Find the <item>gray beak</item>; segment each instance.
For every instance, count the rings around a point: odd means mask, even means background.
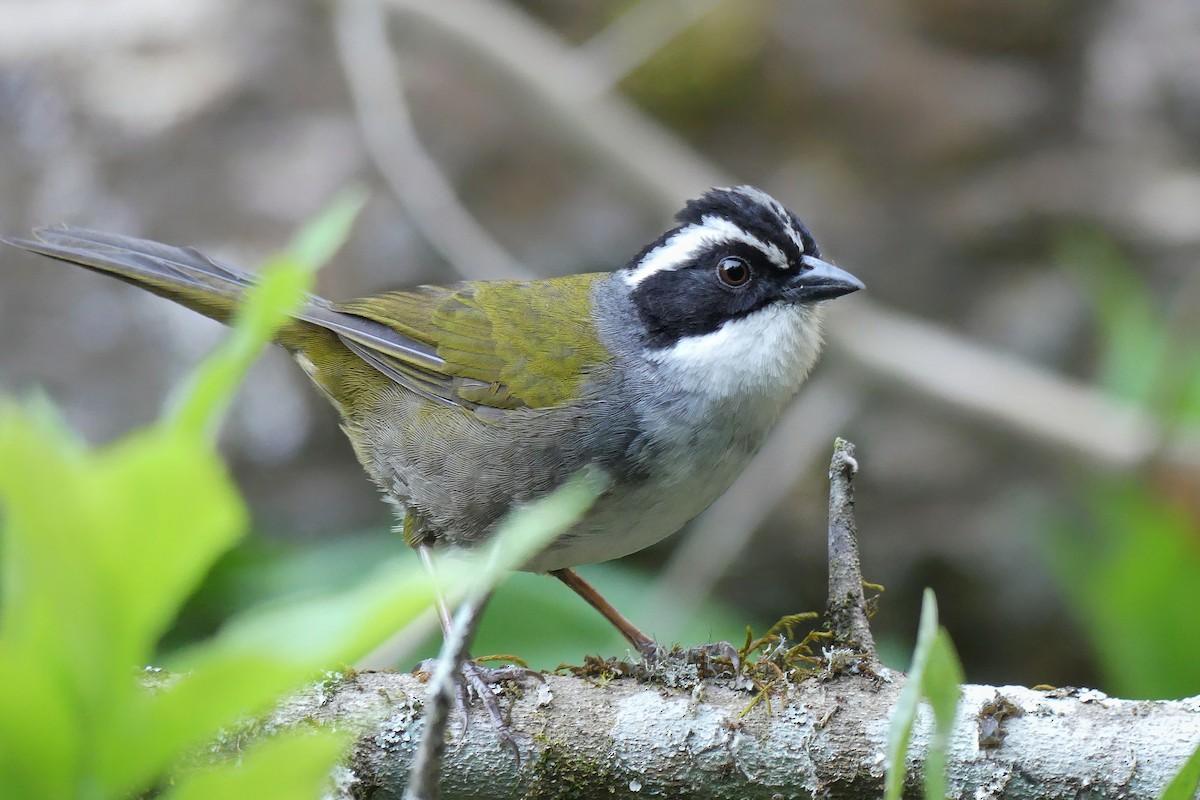
[[[787,297],[794,302],[814,302],[831,299],[863,289],[865,285],[853,275],[827,262],[812,256],[803,256],[802,262],[806,268],[793,277],[787,290]]]

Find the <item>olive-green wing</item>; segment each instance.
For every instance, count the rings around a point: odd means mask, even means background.
[[[396,292],[330,305],[331,311],[377,322],[417,345],[411,350],[426,350],[437,359],[407,357],[393,346],[380,347],[358,338],[341,337],[356,354],[403,386],[436,401],[471,408],[505,409],[554,407],[574,399],[592,371],[610,361],[610,354],[597,338],[591,311],[591,291],[604,272],[531,282],[503,281],[464,283],[448,287],[422,287],[414,291]]]

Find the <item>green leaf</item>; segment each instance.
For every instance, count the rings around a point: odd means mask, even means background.
[[[27,653],[14,653],[6,642],[0,641],[0,798],[70,797],[80,770],[80,763],[86,743],[77,723],[76,711],[55,680],[53,665],[44,663]]]
[[[930,590],[926,589],[924,594],[916,645],[906,683],[899,696],[889,724],[884,800],[900,800],[906,774],[906,755],[913,727],[919,710],[923,669],[927,655],[933,644],[937,628],[937,613],[936,600]]]
[[[53,693],[64,698],[74,720],[74,737],[81,763],[104,759],[104,747],[80,742],[106,742],[110,737],[112,720],[136,692],[135,670],[150,657],[156,640],[213,560],[238,537],[246,519],[240,502],[210,445],[160,430],[144,432],[97,452],[88,452],[45,412],[8,405],[0,415],[0,498],[5,506],[4,561],[6,570],[0,628],[8,669],[31,663],[41,664]],[[4,692],[5,707],[25,702],[20,692]],[[60,742],[64,762],[72,759],[70,745]],[[135,763],[138,757],[125,755],[121,761]],[[27,714],[4,715],[9,718],[28,719]]]
[[[427,576],[414,565],[402,566],[398,557],[377,568],[372,576],[346,590],[293,603],[254,610],[229,622],[216,637],[179,652],[166,665],[180,676],[169,688],[151,695],[139,695],[139,701],[130,705],[112,739],[114,755],[132,748],[144,755],[138,763],[109,758],[103,784],[116,793],[142,784],[166,767],[174,755],[208,741],[239,717],[265,712],[281,693],[301,687],[321,669],[352,662],[429,610],[433,598]]]
[[[316,219],[303,227],[293,239],[287,250],[287,257],[305,264],[312,271],[327,263],[345,243],[367,199],[367,190],[358,186],[352,186],[342,191]]]
[[[1194,800],[1200,787],[1200,746],[1198,746],[1182,768],[1170,782],[1160,796],[1160,800]]]
[[[167,664],[171,669],[204,671],[227,661],[236,662],[275,655],[291,664],[299,681],[313,671],[333,664],[353,662],[397,629],[411,622],[431,606],[433,595],[428,576],[415,565],[396,558],[382,565],[353,587],[326,595],[252,610],[230,621],[213,639],[176,653]]]
[[[964,679],[962,668],[949,636],[944,628],[939,628],[929,652],[922,679],[922,692],[929,701],[935,720],[935,730],[925,762],[925,797],[930,798],[943,798],[947,797],[945,776],[947,751],[954,724],[960,692],[960,687]]]
[[[1185,369],[1181,373],[1180,388],[1178,404],[1178,416],[1181,421],[1193,426],[1200,425],[1200,346],[1191,353],[1190,357],[1184,356]]]
[[[3,505],[3,576],[0,621],[0,796],[116,798],[139,794],[173,772],[209,738],[275,702],[280,694],[311,679],[320,669],[355,660],[396,631],[429,614],[432,582],[414,566],[388,560],[355,585],[290,604],[264,607],[233,619],[210,641],[187,648],[171,660],[185,671],[153,689],[139,672],[186,597],[245,527],[246,512],[213,448],[210,435],[244,367],[302,294],[314,260],[328,254],[343,235],[361,200],[344,201],[295,246],[295,257],[277,260],[248,299],[227,342],[203,365],[172,419],[96,451],[84,446],[44,408],[0,403],[0,501]],[[472,559],[442,563],[440,587],[451,602],[496,583],[575,521],[607,484],[600,475],[577,475],[549,498],[510,516],[491,543]],[[315,796],[340,747],[335,739],[302,735],[257,747],[242,765],[186,775],[171,793],[178,797]]]
[[[180,606],[195,589],[213,562],[240,538],[247,525],[247,512],[211,444],[166,430],[154,429],[131,436],[98,454],[91,480],[105,507],[87,511],[97,530],[93,567],[101,568],[105,581],[96,603],[111,604],[115,617],[106,621],[108,641],[103,643],[122,670],[145,663]]]
[[[247,369],[269,342],[274,333],[302,303],[310,280],[310,272],[307,265],[297,260],[276,259],[262,270],[259,281],[247,294],[246,300],[236,314],[235,326],[185,384],[185,390],[179,400],[171,403],[174,427],[183,434],[212,437]]]
[[[597,497],[609,487],[612,478],[600,469],[586,468],[574,474],[552,493],[534,503],[515,509],[501,524],[477,560],[483,572],[478,577],[492,586],[531,557],[580,518],[591,506]]]
[[[209,666],[205,670],[177,676],[170,687],[154,691],[142,690],[122,706],[112,725],[114,735],[93,744],[99,751],[95,779],[109,797],[123,797],[135,792],[168,771],[180,758],[213,739],[223,730],[254,714],[264,712],[272,700],[297,683],[297,671],[283,660],[260,654]]]
[[[889,727],[885,789],[885,800],[900,800],[906,774],[906,755],[922,697],[928,698],[935,717],[935,729],[925,761],[925,797],[930,798],[945,798],[945,765],[946,751],[953,726],[962,679],[962,670],[947,632],[938,625],[937,604],[932,590],[925,589],[916,645],[906,683],[899,696]]]
[[[245,525],[245,511],[210,443],[162,429],[143,431],[100,451],[88,451],[43,410],[8,405],[0,413],[0,500],[5,506],[3,603],[0,607],[0,671],[23,674],[5,682],[0,699],[0,715],[6,720],[28,720],[27,705],[33,697],[46,706],[39,729],[46,740],[35,746],[26,734],[4,728],[7,754],[24,747],[57,754],[58,766],[44,774],[70,776],[73,761],[79,770],[104,772],[106,759],[121,764],[122,769],[152,770],[139,753],[109,753],[116,744],[114,724],[140,691],[136,684],[137,668],[150,658],[156,641],[213,561],[237,539]],[[37,760],[33,751],[5,766],[18,771]]]
[[[179,652],[170,663],[171,669],[202,671],[229,660],[235,663],[267,654],[285,655],[301,674],[335,663],[354,662],[389,635],[430,609],[435,592],[425,572],[414,564],[395,559],[378,567],[373,575],[344,590],[282,606],[257,609],[230,622],[212,641]],[[510,515],[487,546],[465,559],[442,559],[439,570],[442,594],[452,605],[468,593],[495,584],[573,523],[587,509],[606,483],[583,473],[571,479],[551,495]]]
[[[251,537],[240,542],[206,577],[200,593],[190,600],[183,619],[172,626],[169,642],[159,650],[168,653],[211,633],[215,624],[251,607],[313,597],[358,584],[382,562],[404,550],[393,530],[380,528],[344,536],[282,541]],[[558,581],[541,574],[517,572],[507,576],[492,595],[472,644],[472,654],[516,653],[534,668],[552,670],[563,663],[579,663],[589,652],[615,656],[628,651],[629,645],[601,615]],[[581,574],[618,608],[626,611],[643,629],[655,631],[663,642],[732,641],[745,634],[746,618],[713,598],[681,611],[672,597],[660,597],[659,577],[620,560],[581,568]],[[387,665],[405,669],[421,659],[438,655],[441,634],[434,625],[420,648]],[[529,608],[537,608],[540,625],[530,626],[526,619]],[[757,631],[770,626],[767,622],[753,625]]]
[[[178,779],[174,787],[163,796],[168,800],[283,800],[317,799],[324,796],[330,774],[349,741],[349,736],[323,731],[298,731],[274,737],[257,744],[237,759],[208,770],[194,772]]]
[[[128,716],[125,728],[113,739],[148,754],[148,760],[161,764],[172,755],[213,737],[236,716],[263,712],[281,693],[302,686],[321,669],[355,661],[430,610],[434,596],[431,581],[423,570],[398,558],[379,566],[372,575],[344,590],[281,605],[256,609],[232,620],[213,639],[175,653],[166,666],[182,675],[175,684],[145,701]],[[582,514],[605,485],[582,475],[572,479],[551,496],[516,513],[501,526],[492,545],[470,558],[441,565],[442,592],[454,604],[467,593],[489,585],[525,561]],[[154,774],[120,764],[105,780],[110,787],[134,786]]]

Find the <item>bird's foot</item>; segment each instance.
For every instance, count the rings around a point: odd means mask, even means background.
[[[460,666],[461,680],[457,681],[456,703],[464,729],[469,728],[471,697],[478,697],[487,713],[494,732],[501,745],[512,752],[520,763],[520,754],[515,735],[500,706],[495,686],[507,681],[520,681],[531,677],[545,683],[545,678],[540,672],[524,666],[510,665],[494,668],[482,666],[473,659],[467,657]],[[432,673],[438,659],[426,659],[418,664],[413,671]]]

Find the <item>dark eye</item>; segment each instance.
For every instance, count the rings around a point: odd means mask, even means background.
[[[718,265],[718,275],[721,282],[730,287],[740,287],[746,284],[751,279],[751,268],[742,258],[730,256],[722,259]]]

